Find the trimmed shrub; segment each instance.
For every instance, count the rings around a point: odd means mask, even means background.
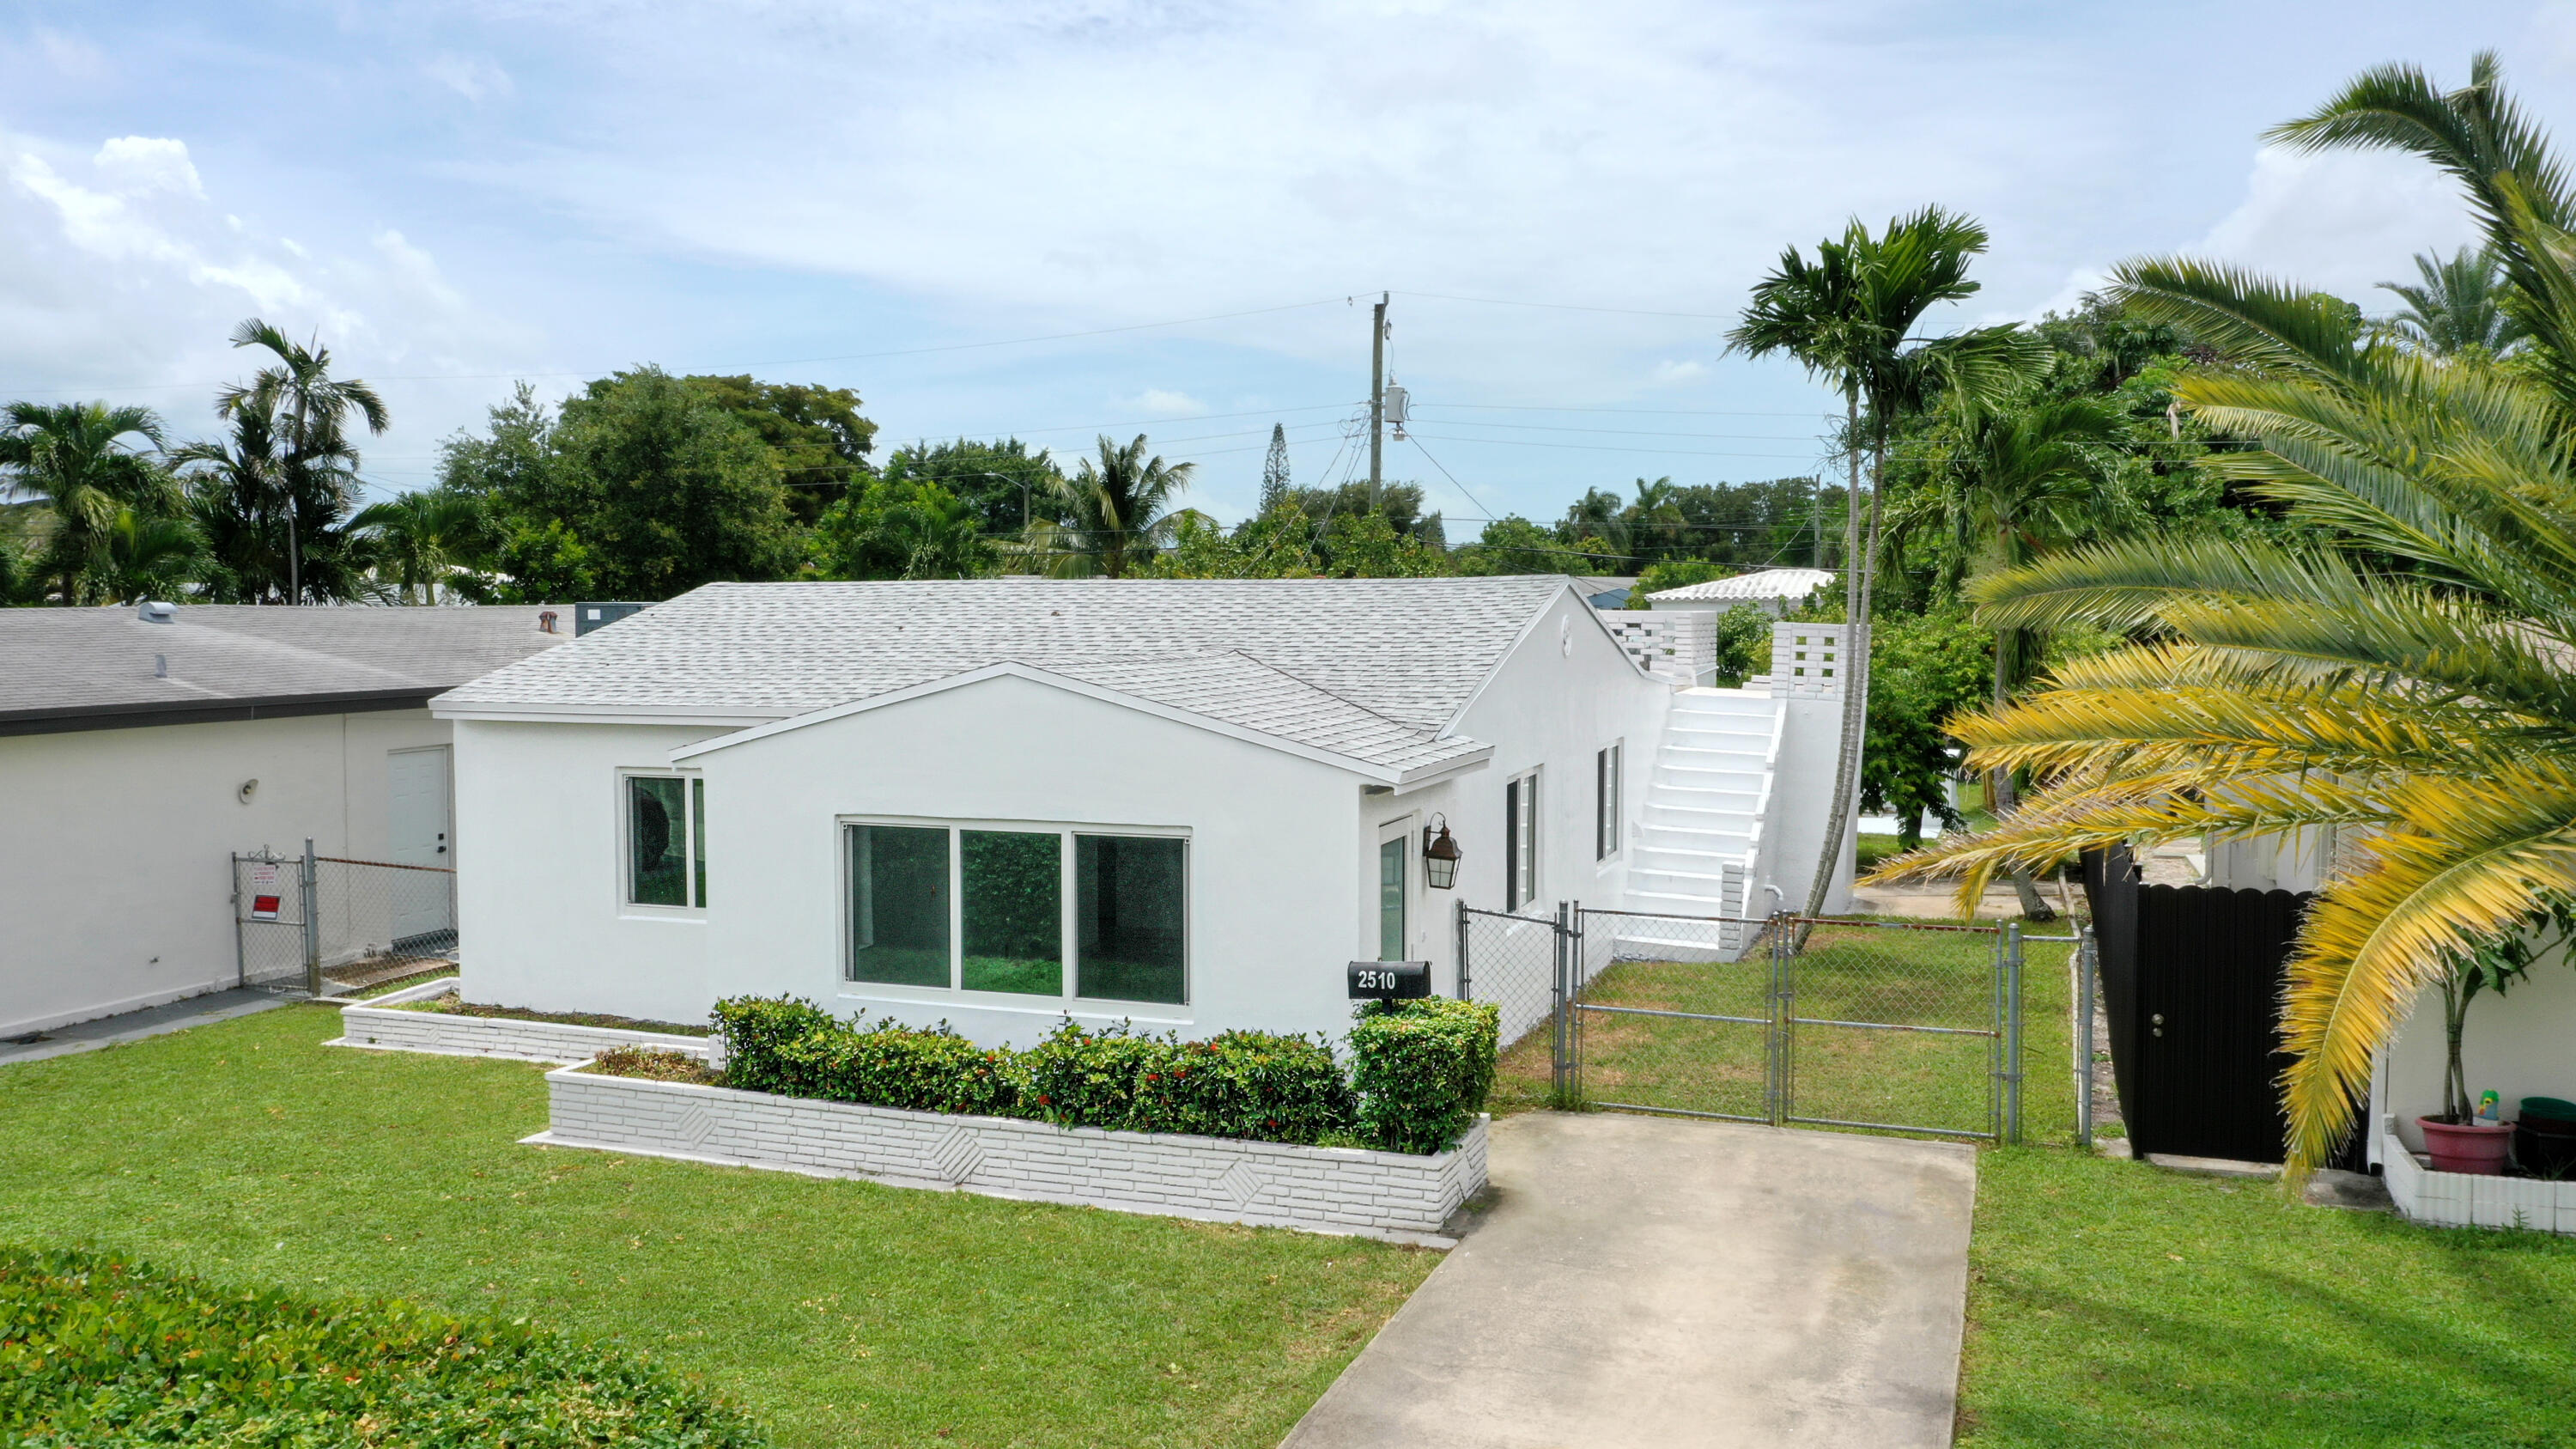
[[[785,1047],[815,1032],[840,1029],[836,1021],[811,1001],[783,996],[778,998],[731,998],[717,1002],[711,1016],[725,1043],[727,1083],[740,1089],[798,1095],[788,1083],[781,1054]]]
[[[859,1029],[827,1025],[779,1049],[779,1072],[791,1094],[829,1100],[929,1111],[1005,1116],[1023,1115],[1025,1069],[1010,1051],[981,1049],[944,1025],[929,1030],[905,1027],[890,1017]]]
[[[318,1300],[273,1289],[224,1288],[113,1256],[0,1249],[0,1443],[37,1449],[109,1444],[384,1445],[509,1445],[529,1449],[756,1449],[769,1442],[744,1415],[635,1353],[586,1345],[521,1323],[462,1318],[387,1300]]]
[[[1020,1055],[1028,1073],[1029,1115],[1065,1126],[1089,1126],[1115,1130],[1149,1130],[1136,1124],[1138,1093],[1147,1075],[1169,1065],[1170,1045],[1165,1039],[1132,1033],[1124,1024],[1096,1031],[1067,1020],[1036,1047]]]
[[[600,1052],[595,1059],[595,1069],[599,1074],[644,1079],[714,1085],[724,1082],[721,1074],[710,1070],[700,1058],[679,1051],[620,1044]]]
[[[1445,1151],[1471,1126],[1493,1083],[1497,1053],[1499,1010],[1494,1004],[1429,999],[1362,1005],[1349,1038],[1352,1086],[1358,1097],[1356,1121],[1361,1139],[1384,1150],[1423,1154]]]
[[[1171,1044],[1163,1060],[1148,1066],[1137,1086],[1137,1105],[1132,1117],[1141,1130],[1312,1144],[1329,1134],[1347,1131],[1352,1119],[1350,1089],[1330,1049],[1319,1041],[1293,1036],[1235,1030],[1204,1041]]]

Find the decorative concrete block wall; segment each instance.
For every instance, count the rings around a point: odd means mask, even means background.
[[[1704,684],[1715,666],[1715,612],[1704,610],[1656,612],[1613,610],[1600,612],[1600,617],[1627,652],[1650,674],[1684,686]]]
[[[1774,698],[1840,701],[1844,696],[1845,662],[1848,630],[1845,624],[1784,623],[1774,625],[1770,686]]]
[[[1075,1129],[1016,1119],[929,1113],[567,1071],[550,1072],[551,1129],[526,1141],[759,1166],[1139,1212],[1337,1232],[1433,1234],[1486,1180],[1486,1122],[1482,1117],[1452,1151],[1429,1156],[1188,1136]]]
[[[2397,1134],[2393,1119],[2385,1123],[2382,1147],[2384,1180],[2397,1210],[2409,1220],[2439,1226],[2519,1227],[2576,1236],[2576,1182],[2437,1172],[2408,1150]]]
[[[432,999],[456,988],[452,977],[396,992],[363,1004],[342,1007],[343,1036],[330,1044],[371,1049],[482,1056],[547,1063],[582,1063],[615,1046],[636,1046],[675,1051],[702,1058],[710,1057],[715,1039],[709,1037],[398,1009],[398,1002]]]

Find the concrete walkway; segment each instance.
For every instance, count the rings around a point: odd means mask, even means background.
[[[45,1059],[133,1041],[286,1005],[286,999],[267,991],[236,989],[188,998],[168,1004],[44,1031],[31,1042],[0,1042],[0,1065]]]
[[[1466,1449],[1652,1449],[1656,1446],[1936,1449],[1951,1442],[1974,1192],[1974,1152],[1959,1145],[1627,1115],[1534,1113],[1495,1124],[1490,1145],[1496,1204],[1290,1433],[1286,1449]]]

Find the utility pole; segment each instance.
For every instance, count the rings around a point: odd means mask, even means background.
[[[1372,342],[1372,381],[1370,405],[1369,502],[1372,513],[1379,509],[1382,484],[1382,458],[1385,404],[1384,347],[1387,335],[1387,312],[1391,293],[1382,293],[1381,299],[1374,307]]]

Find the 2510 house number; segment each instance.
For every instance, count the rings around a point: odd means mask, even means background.
[[[1429,996],[1430,963],[1425,961],[1381,962],[1355,962],[1348,963],[1348,998],[1355,1000],[1392,1000],[1423,999]]]

